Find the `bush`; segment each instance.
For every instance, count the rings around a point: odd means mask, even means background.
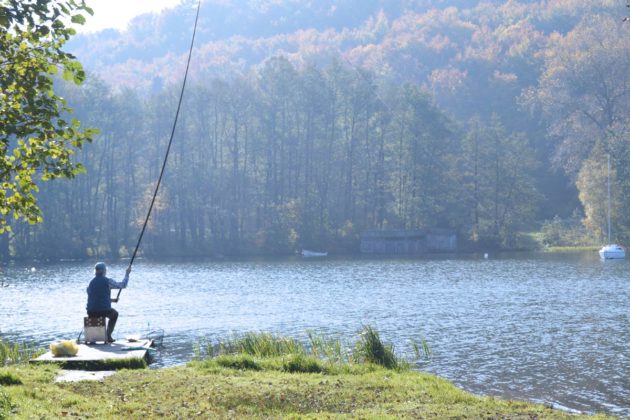
[[[551,220],[545,221],[541,228],[541,240],[544,246],[580,246],[591,245],[597,242],[589,233],[583,224],[580,215],[575,212],[569,219],[562,219],[557,215]]]

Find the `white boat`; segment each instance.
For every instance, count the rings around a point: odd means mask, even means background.
[[[608,190],[607,226],[608,228],[608,245],[604,245],[599,251],[600,258],[605,259],[625,259],[625,252],[624,248],[619,245],[615,244],[610,244],[611,232],[611,197],[610,174],[610,155],[608,155],[608,160],[607,164],[608,176],[607,184]]]
[[[599,254],[602,259],[625,259],[625,252],[624,248],[618,245],[613,244],[603,246],[599,251]]]
[[[306,258],[313,258],[322,257],[326,257],[328,256],[328,252],[319,252],[306,250],[302,250],[301,255]]]

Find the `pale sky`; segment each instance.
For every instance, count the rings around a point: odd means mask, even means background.
[[[95,11],[93,16],[85,15],[87,22],[83,25],[73,25],[78,32],[92,32],[108,28],[112,28],[120,30],[125,29],[127,25],[133,17],[144,13],[159,12],[164,9],[173,7],[181,3],[183,0],[87,0],[86,3]]]

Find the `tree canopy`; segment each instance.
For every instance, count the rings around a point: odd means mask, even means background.
[[[95,130],[81,129],[79,121],[70,117],[71,110],[66,101],[55,93],[55,75],[61,75],[64,80],[79,84],[86,78],[81,65],[72,54],[64,51],[64,44],[76,32],[69,24],[81,24],[86,20],[82,13],[92,14],[92,10],[83,1],[23,0],[3,0],[0,4],[0,233],[9,228],[8,221],[11,217],[38,224],[43,218],[36,199],[39,181],[72,177],[82,170],[82,166],[72,160],[75,151],[92,138]]]
[[[461,240],[479,248],[528,246],[541,226],[551,233],[543,243],[591,244],[604,238],[606,155],[611,154],[613,240],[630,241],[630,143],[628,136],[630,101],[627,74],[630,46],[627,24],[622,23],[623,6],[609,0],[576,1],[443,1],[409,0],[394,6],[385,0],[255,2],[205,1],[191,79],[167,175],[146,240],[145,255],[287,253],[301,247],[355,252],[361,232],[372,229],[445,227],[457,230]],[[0,254],[17,258],[76,257],[99,254],[124,255],[131,246],[161,159],[174,105],[174,82],[180,83],[182,67],[173,65],[188,45],[190,14],[187,3],[161,15],[136,18],[127,30],[76,36],[67,44],[97,75],[78,90],[70,83],[55,86],[76,108],[79,120],[103,130],[98,142],[76,154],[89,173],[69,183],[46,183],[37,197],[48,221],[35,227],[16,222],[9,246],[0,236]],[[79,67],[54,66],[72,80],[84,77]],[[12,6],[31,8],[42,3],[51,11],[55,3],[34,1]],[[63,103],[60,117],[72,128]],[[349,8],[358,12],[350,19],[341,13]],[[26,19],[15,28],[30,25]]]

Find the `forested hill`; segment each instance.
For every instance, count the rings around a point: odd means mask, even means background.
[[[143,249],[146,255],[287,254],[301,248],[357,253],[360,233],[373,229],[414,229],[440,227],[456,229],[463,245],[478,249],[523,247],[523,232],[542,231],[544,241],[553,244],[591,244],[605,240],[606,154],[612,158],[614,240],[630,242],[630,81],[630,26],[621,21],[628,11],[619,0],[476,1],[294,0],[242,1],[214,0],[204,1],[191,78],[169,168]],[[74,37],[70,47],[92,75],[80,90],[64,86],[64,95],[84,126],[100,128],[102,134],[77,155],[88,171],[72,182],[45,184],[39,195],[46,222],[36,227],[16,225],[10,241],[0,236],[0,255],[19,257],[81,257],[99,254],[125,256],[134,243],[163,154],[174,111],[192,28],[193,0],[160,15],[138,17],[125,32],[108,31]]]
[[[207,0],[202,3],[200,26],[194,64],[198,72],[226,77],[232,72],[247,72],[252,65],[256,65],[275,55],[284,55],[299,63],[319,63],[330,60],[331,55],[342,54],[355,65],[366,66],[380,73],[404,80],[422,81],[443,89],[451,89],[459,82],[465,72],[487,64],[499,70],[498,78],[509,79],[519,66],[529,64],[549,33],[569,31],[583,16],[607,9],[615,10],[618,2],[596,1],[534,1],[406,0],[399,1],[377,0],[263,1]],[[180,57],[188,47],[194,16],[192,11],[195,1],[187,0],[184,4],[157,15],[145,15],[135,18],[124,33],[112,30],[74,37],[69,46],[87,68],[117,86],[151,87],[160,82],[176,80],[181,74]]]
[[[423,13],[430,9],[442,9],[472,2],[468,1],[399,1],[395,2],[379,0],[327,0],[308,2],[296,0],[278,1],[235,1],[205,0],[201,11],[199,37],[199,44],[222,41],[237,43],[246,39],[264,44],[270,41],[278,48],[283,47],[271,39],[276,36],[292,34],[300,31],[313,30],[321,32],[332,30],[338,32],[358,29],[370,19],[382,13],[389,19],[397,19],[410,12]],[[124,63],[129,60],[150,60],[174,53],[182,53],[188,46],[188,39],[193,16],[190,11],[196,2],[189,0],[180,6],[158,15],[147,14],[136,18],[123,33],[111,30],[92,35],[77,36],[72,42],[72,46],[89,66],[101,63],[112,64]],[[243,54],[242,59],[249,61],[251,57]]]
[[[508,128],[534,134],[539,121],[528,119],[517,102],[523,90],[536,84],[543,67],[545,49],[554,33],[566,34],[585,18],[600,13],[620,17],[626,10],[617,0],[480,1],[462,0],[328,0],[316,1],[294,0],[207,0],[202,3],[199,31],[193,63],[193,78],[230,80],[248,73],[272,57],[283,56],[300,69],[310,64],[325,68],[337,56],[347,65],[372,71],[376,76],[393,83],[414,82],[433,95],[436,102],[451,115],[464,120],[478,114],[488,121],[492,113],[498,113]],[[184,4],[157,15],[144,15],[134,19],[125,32],[110,31],[78,36],[71,40],[70,47],[87,69],[116,89],[125,88],[155,92],[171,83],[180,82],[192,28],[195,0],[187,0]],[[543,149],[540,156],[548,156],[551,150]]]

